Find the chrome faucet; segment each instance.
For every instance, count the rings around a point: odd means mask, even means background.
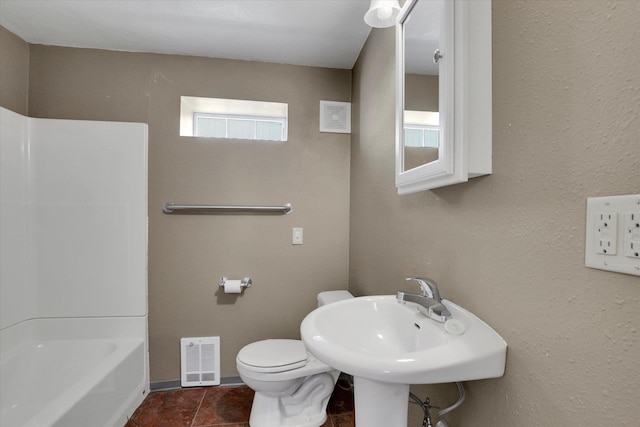
[[[434,281],[428,278],[416,277],[407,277],[406,281],[416,281],[420,286],[422,293],[421,295],[417,294],[399,291],[397,293],[397,300],[402,303],[409,301],[418,304],[419,311],[428,317],[439,322],[444,322],[451,318],[451,314],[442,302],[437,285]]]

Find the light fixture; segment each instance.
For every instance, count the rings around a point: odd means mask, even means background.
[[[387,28],[395,25],[397,17],[400,11],[400,8],[398,0],[371,0],[370,7],[364,17],[365,22],[371,27],[380,28]]]

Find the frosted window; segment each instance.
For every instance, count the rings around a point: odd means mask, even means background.
[[[410,147],[423,147],[438,148],[440,144],[439,121],[439,112],[404,110],[404,124],[405,146]]]
[[[404,130],[405,140],[405,146],[410,147],[424,147],[439,148],[439,130],[437,127],[417,126],[405,126]]]
[[[274,122],[261,121],[256,123],[256,127],[257,139],[278,141],[283,132],[283,123],[279,122]]]
[[[405,139],[405,146],[412,147],[422,147],[422,130],[416,129],[405,128],[405,133],[404,131]]]
[[[226,120],[210,117],[197,117],[197,121],[196,126],[198,131],[196,136],[210,137],[225,138],[226,136]]]
[[[288,104],[256,101],[211,98],[189,97],[182,96],[181,101],[180,135],[201,137],[274,141],[286,141],[288,128]]]

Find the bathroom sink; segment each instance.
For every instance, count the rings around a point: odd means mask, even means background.
[[[506,353],[506,343],[496,332],[480,319],[459,306],[447,300],[442,300],[455,319],[462,322],[464,331],[447,332],[445,325],[428,318],[419,312],[416,304],[409,302],[401,304],[391,295],[354,298],[320,307],[309,314],[301,324],[302,339],[310,352],[325,363],[346,373],[384,382],[414,384],[430,384],[500,377],[504,373]]]
[[[395,416],[388,417],[389,412],[406,411],[409,385],[443,383],[500,377],[504,374],[506,355],[506,342],[490,327],[480,319],[461,307],[447,300],[442,300],[454,319],[445,324],[428,318],[418,311],[418,305],[411,302],[399,303],[394,295],[353,298],[318,308],[305,317],[301,325],[301,336],[308,350],[317,358],[332,367],[355,377],[356,419],[361,416],[358,424],[372,426],[406,425],[406,412],[399,421]]]

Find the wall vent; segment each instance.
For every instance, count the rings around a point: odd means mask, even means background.
[[[181,387],[220,385],[220,337],[194,337],[192,338],[181,338]]]
[[[351,103],[346,102],[326,101],[320,101],[320,132],[343,133],[351,133]]]

